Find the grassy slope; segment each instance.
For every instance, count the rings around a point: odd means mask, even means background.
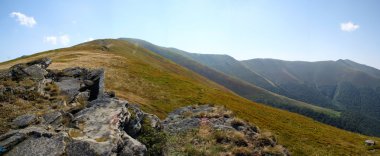
[[[327,116],[334,117],[339,117],[340,113],[336,111],[329,109],[316,106],[303,102],[288,98],[284,96],[280,95],[274,93],[261,88],[237,78],[231,75],[225,74],[216,70],[211,67],[202,64],[190,58],[186,55],[182,55],[187,52],[172,48],[160,47],[145,41],[137,39],[122,39],[148,49],[185,67],[211,80],[220,84],[233,91],[239,95],[256,102],[261,102],[273,106],[277,108],[281,108],[287,110],[305,110],[309,112],[315,112],[323,114]],[[238,70],[236,69],[229,69],[232,70]]]
[[[209,103],[224,105],[229,109],[233,110],[239,117],[247,120],[257,125],[262,129],[270,130],[278,136],[280,143],[289,148],[293,155],[375,155],[380,153],[375,153],[369,152],[363,144],[364,140],[370,138],[365,136],[341,130],[312,120],[303,116],[273,108],[247,100],[220,86],[186,69],[151,52],[131,44],[125,42],[113,40],[107,40],[110,51],[101,51],[104,47],[89,44],[75,47],[46,52],[13,61],[6,62],[0,64],[0,69],[9,67],[14,64],[31,60],[41,57],[50,57],[54,60],[50,68],[60,69],[69,67],[78,66],[96,68],[101,67],[106,69],[106,85],[107,89],[114,90],[119,97],[129,100],[131,102],[140,103],[144,110],[156,114],[162,118],[169,112],[176,108],[187,105]],[[380,141],[377,137],[372,139]]]

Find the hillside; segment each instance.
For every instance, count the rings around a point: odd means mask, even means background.
[[[103,69],[90,69],[78,67],[73,67],[60,70],[50,70],[46,68],[53,62],[48,58],[43,58],[30,62],[18,64],[6,70],[0,72],[0,82],[1,86],[0,102],[2,103],[0,132],[0,155],[20,155],[69,156],[118,155],[122,156],[169,155],[267,155],[289,156],[289,152],[285,147],[279,145],[275,135],[267,131],[261,131],[259,127],[235,117],[232,111],[226,109],[221,106],[207,105],[193,105],[177,109],[169,114],[165,120],[161,121],[157,116],[144,112],[136,105],[120,99],[111,91],[104,91],[105,74]],[[191,145],[196,141],[197,145]],[[184,135],[188,137],[183,140]]]
[[[90,68],[104,68],[107,81],[105,86],[107,90],[114,90],[117,96],[126,99],[132,103],[139,103],[144,111],[155,114],[161,118],[166,117],[168,113],[179,107],[196,104],[209,104],[222,105],[236,113],[237,116],[252,123],[254,123],[262,129],[266,129],[273,132],[278,137],[279,143],[285,146],[294,155],[374,155],[379,154],[377,150],[373,152],[368,149],[364,144],[364,140],[371,139],[380,141],[378,138],[374,138],[349,132],[320,123],[306,117],[296,114],[270,107],[247,100],[230,91],[224,87],[215,83],[148,50],[127,42],[118,40],[97,40],[72,47],[49,51],[18,59],[6,62],[0,64],[0,68],[4,69],[18,63],[30,61],[42,57],[49,57],[53,59],[53,64],[48,68],[55,69],[63,69],[69,67],[79,66]]]
[[[308,102],[316,105],[337,110],[346,111],[358,114],[370,119],[373,119],[369,122],[376,122],[380,121],[380,114],[378,113],[380,110],[380,70],[353,62],[354,61],[347,60],[311,62],[291,61],[286,61],[270,59],[251,59],[253,60],[242,61],[247,67],[273,82],[278,86],[282,88],[284,92],[280,92],[280,94],[302,101]],[[376,135],[380,135],[379,131]]]
[[[203,76],[233,91],[239,95],[244,97],[250,100],[267,104],[272,106],[289,110],[296,112],[302,110],[310,114],[317,116],[326,116],[326,118],[331,117],[339,117],[339,112],[334,111],[327,109],[315,106],[302,102],[291,99],[268,91],[249,83],[243,81],[233,76],[227,75],[212,68],[204,65],[181,54],[186,54],[186,52],[176,49],[172,48],[168,48],[157,46],[145,41],[136,39],[121,39],[137,44],[135,45],[141,46],[166,58]],[[255,75],[259,78],[261,76]]]
[[[368,135],[380,136],[380,121],[370,116],[355,112],[343,110],[330,105],[318,105],[301,102],[304,99],[297,99],[301,101],[298,101],[287,97],[291,97],[287,90],[272,81],[272,79],[266,78],[258,74],[245,64],[236,60],[228,55],[204,54],[190,53],[178,49],[162,47],[158,46],[143,40],[127,38],[123,38],[122,40],[126,40],[144,47],[185,67],[217,83],[222,85],[240,95],[246,98],[256,102],[264,103],[268,105],[294,112],[310,117],[318,121],[344,129]],[[294,88],[293,93],[306,95],[310,98],[317,99],[322,96],[318,92],[304,89],[308,87],[300,87]],[[295,78],[288,75],[284,76],[277,76],[276,80],[280,80],[284,81]],[[281,67],[281,64],[272,61],[271,65]],[[265,72],[276,72],[276,69],[266,69]],[[360,69],[360,66],[354,66],[353,63],[349,65]],[[374,73],[373,70],[366,70],[370,73]],[[330,109],[336,109],[335,112]],[[256,86],[261,86],[261,88]]]

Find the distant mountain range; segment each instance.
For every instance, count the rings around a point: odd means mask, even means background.
[[[100,39],[65,48],[47,51],[0,63],[0,70],[7,70],[17,64],[30,62],[42,58],[52,58],[52,63],[47,70],[52,72],[77,67],[92,69],[100,68],[104,69],[105,88],[106,92],[132,104],[138,104],[144,112],[156,115],[162,119],[176,115],[169,112],[185,106],[210,104],[209,105],[229,109],[238,117],[250,124],[260,127],[262,134],[273,133],[275,137],[271,137],[289,150],[291,155],[378,155],[380,151],[380,146],[367,146],[364,142],[369,139],[378,143],[380,138],[368,136],[346,131],[335,127],[371,135],[378,135],[380,129],[378,121],[361,114],[337,109],[325,108],[283,96],[274,92],[278,86],[274,81],[257,72],[250,69],[244,64],[229,57],[230,63],[237,67],[224,66],[232,69],[223,71],[223,68],[215,69],[220,65],[213,67],[204,63],[185,55],[186,52],[176,49],[157,46],[141,40],[107,39]],[[10,124],[17,116],[31,111],[35,112],[38,120],[44,121],[40,114],[52,112],[51,108],[64,109],[73,113],[77,113],[78,109],[67,109],[70,104],[53,103],[51,107],[32,96],[22,95],[17,84],[30,85],[28,78],[22,83],[15,81],[2,81],[5,87],[14,86],[19,96],[32,98],[39,102],[27,104],[25,100],[19,99],[12,93],[12,89],[6,89],[4,101],[12,97],[18,99],[13,103],[0,103],[0,123],[0,134],[12,128]],[[217,137],[203,130],[200,137],[192,133],[175,140],[169,139],[171,147],[181,151],[187,147],[194,149],[223,150],[219,148],[215,141],[204,138],[204,134]],[[255,79],[250,82],[227,72],[234,69],[246,72]],[[70,141],[81,135],[81,126],[73,126],[74,131],[68,135],[70,139],[64,141]],[[210,125],[223,121],[227,117],[212,113],[196,117],[216,117],[221,119],[213,120]],[[149,132],[149,137],[142,139],[154,144],[159,136]],[[194,125],[188,118],[184,118],[185,125],[176,121],[181,127]],[[61,126],[57,127],[43,126],[50,132],[56,133],[55,128],[61,129]],[[62,118],[64,123],[72,119],[69,114]],[[207,143],[207,147],[199,145],[194,146],[194,142],[199,143],[199,141]],[[13,144],[11,135],[7,135],[8,139],[4,143]],[[268,143],[266,139],[252,135],[253,139],[263,140]],[[20,71],[27,66],[18,66],[13,70]],[[264,85],[273,86],[273,91],[266,89]],[[58,91],[53,87],[49,87],[46,91]],[[182,113],[187,117],[192,113],[187,111]],[[72,105],[81,109],[89,109],[78,105]],[[241,127],[241,122],[236,122],[243,131],[247,130]],[[221,146],[229,147],[223,140]],[[43,102],[51,98],[41,97]],[[230,143],[236,144],[236,141],[228,139]],[[100,138],[100,144],[106,143],[101,141],[107,138]],[[70,73],[78,76],[78,72],[70,72]],[[49,135],[47,139],[57,139]],[[223,138],[236,135],[223,135]],[[193,149],[186,153],[194,154]],[[221,56],[219,64],[224,62]],[[276,146],[267,150],[276,150]],[[30,88],[22,91],[30,92]],[[256,80],[262,84],[256,85]],[[320,122],[327,123],[334,126],[327,125]],[[19,143],[23,147],[27,144]],[[51,75],[47,75],[55,77],[60,75]],[[98,136],[93,136],[98,141]],[[32,71],[36,68],[28,68]],[[33,135],[33,139],[39,139]],[[24,74],[22,71],[17,74]]]
[[[380,136],[380,70],[348,60],[311,62],[297,61],[285,61],[273,59],[255,59],[239,61],[228,55],[204,54],[191,53],[177,49],[158,46],[139,39],[122,38],[122,39],[143,47],[152,51],[220,84],[233,91],[241,96],[256,102],[264,103],[275,107],[284,109],[311,117],[319,121],[341,128],[370,135]]]

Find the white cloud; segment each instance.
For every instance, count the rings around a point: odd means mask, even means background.
[[[62,45],[68,45],[70,43],[70,39],[68,35],[63,35],[59,37],[59,40]]]
[[[22,13],[18,12],[13,12],[9,15],[13,18],[17,18],[16,19],[20,24],[28,27],[32,27],[37,24],[36,19],[35,21],[34,17],[30,17]]]
[[[85,40],[83,41],[86,42],[93,41],[95,39],[91,37]]]
[[[55,36],[48,36],[44,38],[44,42],[47,43],[49,43],[55,45],[57,44],[58,38]]]
[[[351,22],[347,22],[345,23],[341,23],[340,27],[342,31],[351,32],[356,30],[359,29],[360,26],[357,24],[355,24]]]
[[[69,44],[71,40],[70,39],[69,35],[62,35],[60,36],[48,36],[44,37],[44,41],[45,43],[49,43],[55,45],[60,44],[65,46]]]

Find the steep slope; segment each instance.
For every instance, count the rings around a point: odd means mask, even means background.
[[[287,61],[266,59],[254,59],[252,60],[242,61],[247,67],[269,79],[286,91],[281,94],[292,98],[326,107],[333,108],[340,110],[346,110],[365,115],[378,120],[380,119],[380,90],[380,71],[374,68],[359,64],[349,60],[328,61],[314,62]]]
[[[232,57],[227,55],[207,54],[203,54],[191,53],[183,51],[178,49],[173,49],[172,47],[171,51],[178,53],[184,56],[186,56],[202,64],[224,73],[228,75],[233,76],[240,79],[250,83],[266,89],[272,91],[272,90],[276,90],[277,88],[274,83],[266,79],[254,72],[245,67],[245,66],[238,61]]]
[[[378,150],[370,152],[363,142],[370,138],[380,142],[380,139],[365,136],[338,129],[315,121],[309,118],[252,102],[241,97],[221,86],[148,50],[124,41],[114,40],[97,40],[68,48],[49,51],[3,63],[0,64],[1,69],[7,68],[17,63],[28,61],[43,57],[49,57],[53,59],[53,64],[48,68],[55,69],[77,66],[95,68],[105,68],[106,88],[115,91],[117,96],[132,102],[140,103],[143,110],[157,115],[162,118],[166,116],[168,112],[180,107],[195,104],[210,104],[223,105],[235,112],[237,116],[250,122],[254,123],[262,129],[267,129],[273,132],[278,136],[280,143],[286,147],[294,155],[373,155],[380,154]]]
[[[327,117],[329,116],[338,117],[339,113],[331,110],[319,107],[314,106],[309,104],[284,97],[265,90],[252,84],[240,80],[240,79],[222,73],[207,66],[201,64],[185,56],[181,55],[182,54],[187,53],[176,49],[157,46],[145,41],[137,39],[127,39],[123,39],[136,44],[136,46],[141,46],[152,51],[185,67],[217,83],[222,85],[240,95],[246,98],[254,101],[259,102],[265,103],[275,107],[282,108],[296,112],[299,110],[303,110],[309,113],[317,115],[315,116],[323,115]]]
[[[272,90],[276,92],[289,97],[293,97],[291,93],[299,95],[307,95],[299,100],[303,100],[307,98],[325,102],[325,104],[320,106],[328,108],[338,108],[330,104],[328,99],[315,90],[309,89],[310,87],[302,82],[301,85],[295,86],[297,85],[278,86],[272,82],[267,78],[263,78],[259,75],[246,68],[243,64],[228,56],[224,55],[216,55],[198,54],[190,53],[173,48],[167,48],[158,46],[143,40],[127,38],[122,39],[144,47],[189,69],[196,72],[201,75],[228,88],[241,96],[256,102],[260,102],[279,108],[287,110],[311,117],[316,120],[337,127],[359,133],[376,136],[380,136],[380,121],[356,112],[349,112],[345,111],[339,116],[337,112],[335,113],[328,109],[322,109],[309,104],[288,98],[265,90],[256,86],[256,84],[269,87],[264,89]],[[294,83],[301,81],[286,70],[280,70],[285,72],[285,75],[276,77],[275,81],[294,81]],[[265,72],[274,73],[279,69],[275,69],[266,69]],[[282,65],[273,61],[274,66],[282,69]],[[262,81],[257,81],[262,80],[271,85],[263,85]],[[309,69],[302,69],[307,73]],[[300,66],[306,65],[303,61]],[[249,84],[248,81],[244,82],[243,80],[251,80]],[[345,87],[340,90],[347,90]],[[245,75],[251,75],[252,79],[248,76]],[[292,88],[291,92],[288,91]],[[287,87],[284,89],[281,87]],[[369,97],[373,98],[377,97]]]

